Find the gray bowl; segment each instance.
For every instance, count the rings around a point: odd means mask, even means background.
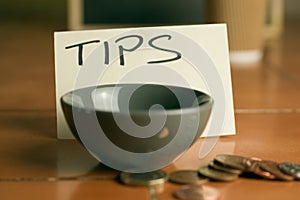
[[[213,103],[212,97],[202,92],[188,88],[150,84],[118,84],[116,85],[105,85],[80,89],[67,93],[61,97],[61,103],[65,118],[75,138],[83,144],[92,155],[100,161],[109,166],[118,170],[132,172],[143,172],[155,170],[163,167],[171,163],[183,153],[202,133],[206,125],[210,115]]]

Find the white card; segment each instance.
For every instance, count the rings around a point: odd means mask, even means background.
[[[174,72],[189,84],[190,87],[204,92],[212,96],[214,100],[214,106],[210,120],[202,136],[213,136],[230,135],[235,134],[234,112],[230,69],[226,25],[224,24],[215,24],[213,25],[163,26],[159,27],[133,28],[56,32],[55,35],[55,56],[56,90],[57,128],[58,138],[64,139],[73,138],[72,134],[65,120],[60,103],[60,98],[65,94],[75,89],[75,86],[78,81],[78,77],[82,76],[82,69],[92,67],[101,70],[101,76],[93,77],[93,75],[86,77],[87,81],[80,86],[85,87],[106,84],[113,84],[118,83],[135,70],[145,66],[153,70],[152,72],[141,76],[132,77],[124,82],[145,83],[154,83],[170,85],[183,86],[177,77],[165,76],[165,79],[159,79],[160,71],[154,71],[162,66],[165,68]],[[95,57],[98,52],[99,58]]]

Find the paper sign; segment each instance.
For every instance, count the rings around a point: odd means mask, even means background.
[[[60,102],[60,98],[66,93],[74,90],[78,85],[79,79],[83,77],[85,80],[79,87],[85,87],[99,85],[120,83],[120,79],[124,82],[139,83],[154,83],[170,85],[183,86],[180,80],[184,80],[189,84],[191,88],[202,91],[212,96],[214,100],[214,106],[210,120],[204,132],[203,136],[215,136],[235,134],[234,114],[228,48],[226,25],[221,24],[208,25],[168,26],[140,28],[113,29],[99,30],[55,32],[55,61],[56,83],[57,127],[59,139],[73,138],[72,134],[65,120]],[[137,76],[132,75],[136,70],[143,69],[151,70],[147,73],[141,74]],[[85,76],[83,74],[86,69],[95,70],[95,72]],[[168,70],[173,73],[168,74],[164,74],[160,69]],[[177,74],[173,78],[173,74]]]

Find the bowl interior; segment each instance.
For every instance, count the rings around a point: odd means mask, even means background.
[[[80,89],[62,96],[63,101],[72,106],[79,107],[83,107],[86,109],[94,109],[99,111],[112,112],[121,112],[125,111],[136,112],[145,112],[152,108],[152,111],[164,109],[168,111],[173,110],[193,108],[210,101],[212,99],[206,94],[196,90],[181,87],[147,84],[123,84],[119,85],[107,85]]]

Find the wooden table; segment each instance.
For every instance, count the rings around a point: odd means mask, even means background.
[[[133,187],[120,184],[116,179],[118,172],[99,163],[83,148],[75,140],[56,140],[54,84],[53,32],[56,26],[39,23],[1,22],[0,43],[0,60],[1,64],[0,81],[0,200],[29,199],[55,199],[64,200],[75,199],[146,200],[150,199],[148,189],[143,187]],[[285,161],[300,163],[300,41],[299,36],[300,32],[299,21],[288,21],[285,32],[280,40],[271,42],[267,46],[264,61],[260,64],[250,67],[232,65],[232,73],[237,135],[219,138],[215,148],[204,158],[199,160],[198,155],[203,141],[209,139],[200,139],[177,161],[164,169],[168,172],[178,169],[197,169],[199,165],[206,163],[219,153],[227,153],[252,157],[253,156],[280,162]],[[261,179],[254,179],[240,178],[235,181],[227,183],[219,182],[210,182],[205,184],[216,188],[221,192],[223,200],[284,199],[300,199],[300,182],[269,181]],[[173,200],[172,193],[181,186],[171,183],[166,183],[157,193],[158,200]]]

